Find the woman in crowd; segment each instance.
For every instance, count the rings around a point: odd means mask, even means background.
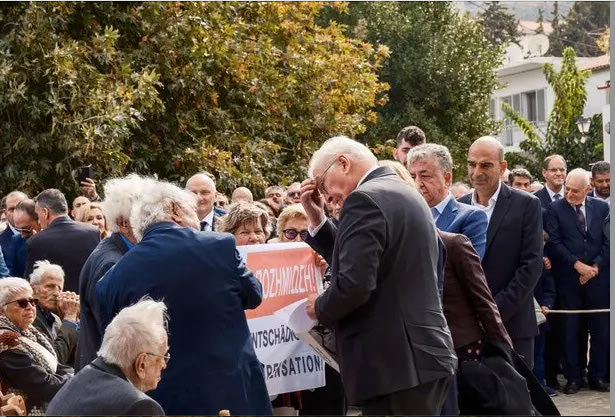
[[[261,244],[265,243],[270,233],[270,224],[269,217],[266,211],[251,203],[241,201],[230,206],[227,215],[221,221],[217,230],[220,232],[227,232],[234,235],[238,246],[244,245]]]
[[[75,220],[80,222],[92,224],[98,228],[100,232],[101,240],[111,235],[107,226],[107,221],[103,213],[103,210],[101,205],[97,203],[86,203],[77,209]]]
[[[278,242],[300,242],[305,240],[308,234],[308,228],[309,222],[305,210],[301,204],[292,204],[284,208],[279,217],[277,223],[278,227],[277,232]]]
[[[49,405],[46,415],[165,415],[162,407],[145,393],[156,388],[161,378],[161,373],[170,359],[166,326],[167,319],[165,303],[147,299],[143,299],[137,303],[120,311],[106,328],[98,357],[83,369],[57,393]]]
[[[43,415],[48,403],[67,380],[73,376],[73,369],[59,363],[54,349],[50,341],[31,325],[36,317],[36,306],[37,300],[33,298],[33,291],[29,283],[25,279],[9,277],[0,280],[0,379],[4,393],[14,393],[23,396],[27,407],[28,415]]]

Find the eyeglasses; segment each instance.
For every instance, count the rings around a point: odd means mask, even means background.
[[[329,170],[334,164],[337,160],[337,157],[333,159],[333,160],[327,167],[320,176],[317,180],[317,187],[318,191],[322,194],[328,194],[328,193],[324,184],[324,181]]]
[[[162,355],[146,352],[144,353],[147,355],[149,355],[163,358],[165,362],[165,365],[168,365],[169,362],[171,357],[170,353],[166,354],[167,355]]]
[[[19,307],[23,309],[27,308],[29,304],[33,307],[37,307],[39,300],[35,298],[22,298],[24,299],[20,299],[8,302],[4,305],[7,305],[13,303],[17,303]]]
[[[552,173],[556,173],[558,172],[565,173],[566,171],[566,169],[564,168],[551,168],[547,170]]]
[[[305,241],[307,237],[309,232],[306,229],[299,231],[295,229],[292,228],[283,230],[283,233],[286,238],[290,240],[294,240],[295,239],[298,234],[302,240]]]
[[[293,192],[289,192],[288,191],[287,196],[292,198],[293,197],[300,197],[301,194],[300,191],[295,191]]]
[[[27,234],[31,234],[32,232],[32,228],[19,228],[15,227],[15,230],[21,233]]]

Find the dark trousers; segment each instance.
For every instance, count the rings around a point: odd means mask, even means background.
[[[452,380],[442,407],[441,414],[442,416],[451,415],[459,415],[458,397],[457,374],[452,377]]]
[[[546,332],[544,354],[544,368],[545,378],[548,386],[557,386],[557,377],[561,370],[561,366],[564,361],[564,351],[563,347],[564,343],[563,330],[563,316],[559,314],[549,314],[547,317],[547,323],[548,329]],[[562,307],[558,305],[557,308]]]
[[[325,415],[329,416],[342,415],[346,415],[346,401],[340,374],[328,365],[325,365],[325,372],[326,386],[312,390],[305,390],[301,391],[302,408],[299,410],[299,415]]]
[[[534,361],[533,372],[536,377],[541,384],[545,384],[545,354],[546,334],[548,330],[548,326],[547,323],[544,323],[539,326],[539,334],[535,337],[534,342],[535,342],[534,349]]]
[[[588,377],[590,381],[600,378],[606,379],[608,374],[609,338],[610,317],[608,313],[583,314],[587,322],[591,339],[589,354]],[[591,279],[586,285],[570,285],[560,291],[562,309],[600,309],[609,307],[609,291],[608,276]],[[582,377],[582,368],[583,364],[580,339],[587,337],[587,330],[583,331],[582,320],[579,314],[565,314],[564,321],[565,373],[569,381],[580,381]]]
[[[450,376],[425,383],[408,389],[377,397],[364,401],[361,405],[363,415],[440,415],[441,410],[451,382]]]
[[[530,337],[528,338],[524,338],[512,339],[513,347],[518,354],[522,356],[527,365],[530,370],[533,369],[534,363],[534,337]]]

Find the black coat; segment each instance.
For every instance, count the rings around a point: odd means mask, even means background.
[[[67,366],[74,367],[75,358],[78,339],[78,332],[75,326],[64,322],[56,315],[51,313],[55,322],[50,327],[44,318],[40,305],[37,309],[37,315],[32,325],[46,336],[53,345],[57,355],[58,362]]]
[[[39,260],[47,260],[62,267],[65,273],[64,290],[78,292],[79,275],[82,267],[88,257],[100,241],[100,233],[98,229],[88,224],[75,222],[66,215],[57,218],[44,230],[27,239],[28,253],[25,276],[29,276],[33,269],[34,263]]]
[[[100,324],[99,311],[95,294],[96,283],[129,249],[119,233],[113,233],[110,237],[101,241],[86,261],[82,269],[79,281],[80,305],[80,322],[79,341],[75,371],[79,371],[97,357],[97,352],[102,342],[102,335],[100,331]]]
[[[451,335],[442,311],[438,288],[438,270],[440,258],[436,228],[428,207],[418,192],[401,180],[389,168],[381,167],[375,170],[345,199],[338,228],[328,220],[314,237],[317,243],[314,247],[330,263],[332,272],[331,285],[316,301],[316,313],[322,324],[335,327],[341,374],[347,398],[352,404],[376,397],[407,389],[452,375],[457,367]]]

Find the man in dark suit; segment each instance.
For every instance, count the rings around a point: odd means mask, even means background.
[[[68,215],[68,206],[64,195],[58,189],[47,189],[40,193],[35,199],[36,204],[35,208],[42,231],[27,240],[28,250],[28,257],[26,267],[26,276],[32,272],[34,263],[39,260],[47,260],[62,267],[65,273],[65,287],[67,291],[78,292],[79,275],[83,265],[100,240],[100,234],[97,228],[90,225],[73,221]]]
[[[130,217],[132,206],[140,195],[143,185],[151,180],[132,174],[124,178],[113,179],[106,182],[104,186],[105,201],[103,202],[108,227],[112,234],[108,238],[101,241],[86,261],[82,269],[79,281],[80,305],[80,326],[78,352],[75,371],[79,370],[95,359],[102,340],[101,324],[95,291],[97,281],[126,253],[137,243],[130,222]]]
[[[189,178],[186,184],[186,189],[193,193],[197,196],[197,215],[200,221],[200,231],[216,231],[216,224],[219,219],[219,215],[214,211],[214,203],[217,194],[215,180],[206,173],[198,173]]]
[[[15,207],[23,200],[25,200],[29,197],[21,191],[11,191],[5,198],[5,206],[3,208],[7,221],[7,227],[0,235],[0,245],[6,266],[8,268],[10,276],[23,277],[24,271],[26,252],[22,250],[26,240],[20,235],[19,231],[15,228],[14,215]]]
[[[309,219],[312,238],[307,240],[331,264],[331,284],[321,296],[308,298],[307,313],[326,326],[335,328],[342,381],[349,404],[360,404],[364,415],[383,414],[439,414],[456,365],[451,335],[442,311],[437,283],[439,254],[437,233],[427,205],[416,191],[387,167],[378,167],[376,158],[367,147],[346,137],[334,137],[325,142],[312,158],[309,171],[310,179],[303,180],[301,200]],[[326,219],[323,208],[325,198],[329,204],[342,204],[338,228]]]
[[[196,198],[194,194],[167,183],[156,183],[144,188],[131,213],[131,222],[138,244],[122,257],[96,284],[96,294],[100,311],[101,329],[106,326],[117,312],[148,294],[155,299],[164,299],[169,313],[169,346],[174,358],[169,364],[157,389],[151,394],[170,415],[216,415],[220,409],[229,409],[233,415],[272,415],[272,410],[261,365],[256,356],[248,327],[244,310],[256,308],[262,300],[262,285],[247,268],[236,248],[233,235],[198,231],[199,220],[196,214]]]
[[[609,307],[609,271],[607,267],[608,240],[602,231],[609,212],[608,203],[587,196],[589,189],[589,174],[584,170],[579,168],[571,171],[566,178],[565,189],[565,199],[551,204],[547,209],[547,219],[546,224],[552,248],[553,268],[561,309],[600,309]],[[590,388],[600,391],[608,391],[609,319],[608,314],[589,314],[587,318],[591,337],[588,377]],[[578,392],[581,383],[582,371],[579,359],[579,332],[584,331],[579,325],[579,315],[566,315],[564,319],[565,333],[565,372],[568,379],[564,392],[570,395]]]
[[[452,174],[453,162],[450,153],[446,147],[436,144],[424,144],[411,149],[408,155],[408,169],[416,184],[418,190],[424,198],[430,208],[438,229],[448,232],[462,234],[469,238],[481,258],[484,254],[487,234],[487,215],[481,210],[473,206],[457,202],[453,197],[449,190],[452,180]]]
[[[534,337],[538,334],[538,330],[533,301],[533,291],[542,271],[543,236],[542,231],[542,214],[539,200],[531,194],[512,189],[501,183],[501,175],[506,169],[503,146],[497,139],[488,136],[477,139],[471,146],[468,153],[468,168],[469,176],[475,191],[461,198],[461,202],[483,208],[489,219],[486,250],[482,263],[489,286],[516,351],[524,357],[531,369],[533,365]]]
[[[542,173],[545,180],[545,186],[541,189],[535,192],[534,195],[539,198],[542,208],[546,209],[552,202],[564,198],[564,190],[563,186],[567,170],[566,160],[560,155],[555,154],[547,157],[543,162],[543,166]]]

